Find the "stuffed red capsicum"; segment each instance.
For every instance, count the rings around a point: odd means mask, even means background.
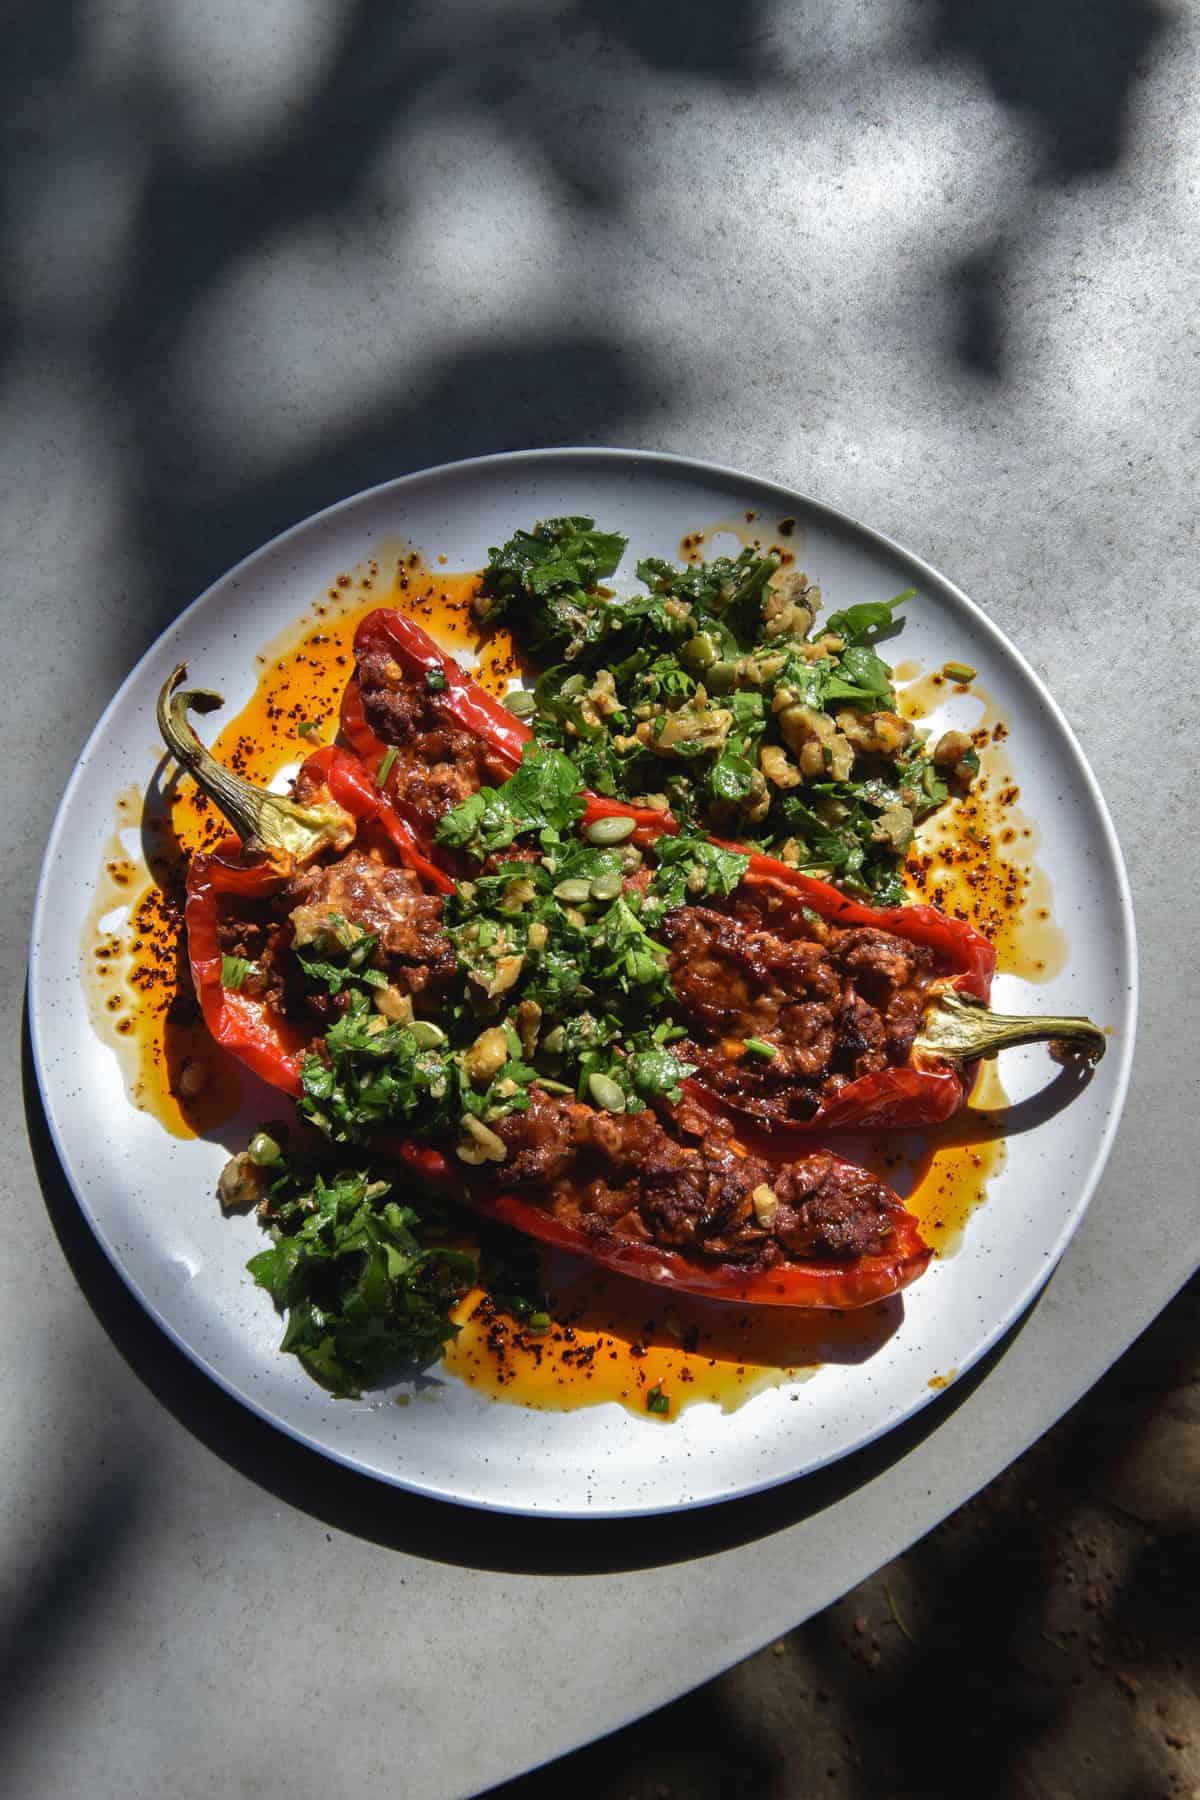
[[[1104,1035],[1085,1018],[997,1016],[987,1006],[996,957],[989,940],[967,923],[924,905],[877,908],[858,903],[828,884],[756,851],[734,905],[744,936],[699,919],[695,908],[681,922],[676,981],[689,989],[712,1042],[699,1045],[703,1070],[688,1090],[709,1105],[774,1132],[921,1126],[947,1120],[972,1091],[979,1061],[1010,1045],[1050,1040],[1091,1059],[1103,1054]],[[380,608],[363,619],[355,636],[356,672],[342,698],[342,727],[348,742],[416,829],[432,845],[440,817],[467,794],[515,770],[532,736],[529,728],[483,689],[410,616]],[[583,829],[607,817],[629,818],[637,845],[678,829],[672,815],[588,794]],[[757,1004],[729,1005],[730,977],[740,973]],[[707,994],[695,971],[715,955],[719,968]],[[776,1006],[765,990],[783,988]]]
[[[301,1099],[302,1114],[337,1140],[350,1087],[361,1118],[378,1116],[379,1128],[358,1135],[477,1210],[545,1243],[646,1281],[742,1304],[846,1308],[878,1301],[917,1278],[930,1258],[913,1218],[884,1184],[825,1150],[769,1158],[738,1143],[729,1123],[690,1101],[634,1108],[610,1077],[590,1077],[595,1106],[530,1067],[541,1009],[522,1002],[508,1012],[489,984],[479,1031],[465,1048],[454,1048],[434,1015],[450,1018],[461,973],[442,913],[449,880],[427,857],[357,762],[334,748],[315,753],[299,771],[295,801],[262,793],[214,763],[185,720],[196,696],[180,691],[178,669],[159,698],[163,738],[240,832],[212,855],[194,857],[188,888],[189,961],[205,1017],[216,1039],[272,1085]],[[396,1130],[407,1082],[430,1099],[432,1125]],[[527,1086],[522,1109],[479,1108],[511,1096],[510,1068]],[[454,1085],[456,1128],[448,1133],[440,1104],[448,1082]],[[309,985],[298,995],[288,984],[299,970]]]

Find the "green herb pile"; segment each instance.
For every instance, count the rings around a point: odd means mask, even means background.
[[[446,898],[444,920],[457,962],[457,981],[433,1019],[387,1017],[388,977],[374,962],[378,939],[331,911],[317,942],[293,954],[313,991],[342,999],[342,1011],[303,1064],[299,1118],[329,1143],[321,1166],[286,1156],[277,1138],[262,1132],[227,1169],[221,1187],[227,1204],[255,1201],[275,1243],[250,1261],[250,1271],[288,1316],[283,1343],[335,1395],[353,1394],[404,1362],[433,1360],[457,1329],[448,1314],[477,1273],[474,1259],[443,1245],[445,1209],[405,1172],[405,1188],[421,1209],[395,1202],[373,1151],[388,1134],[433,1137],[464,1165],[482,1169],[502,1162],[506,1146],[492,1128],[508,1114],[527,1110],[534,1090],[573,1095],[611,1113],[637,1112],[660,1095],[676,1101],[692,1068],[672,1048],[686,1033],[672,1018],[667,951],[654,934],[667,913],[683,903],[728,895],[741,880],[748,858],[687,835],[661,840],[644,882],[629,884],[644,858],[627,840],[632,821],[604,820],[578,831],[584,805],[578,770],[560,751],[531,746],[520,769],[499,789],[479,791],[441,821],[439,839],[480,871]],[[546,1327],[529,1269],[506,1247],[491,1246],[482,1275],[497,1301],[535,1331]],[[331,1172],[331,1157],[345,1157],[350,1167]]]
[[[676,1101],[691,1070],[670,1048],[686,1031],[672,1019],[667,949],[654,935],[667,912],[684,902],[728,895],[741,879],[748,858],[686,835],[662,840],[643,892],[627,883],[643,854],[626,843],[595,842],[631,831],[631,821],[597,821],[582,838],[577,829],[584,807],[578,772],[562,752],[531,746],[520,769],[501,788],[480,790],[442,820],[438,840],[481,869],[446,898],[444,918],[459,970],[455,990],[433,1020],[388,1021],[377,1009],[371,986],[387,980],[365,960],[373,942],[342,933],[346,948],[300,962],[308,978],[333,995],[348,990],[345,1009],[303,1066],[300,1115],[335,1143],[364,1144],[389,1129],[434,1136],[457,1145],[456,1155],[467,1166],[503,1161],[504,1147],[491,1128],[505,1114],[527,1110],[534,1087],[571,1094],[612,1112],[637,1111],[659,1096]]]
[[[477,1258],[446,1243],[445,1215],[434,1196],[423,1197],[421,1213],[393,1198],[392,1184],[364,1168],[337,1168],[329,1157],[289,1156],[285,1150],[286,1131],[275,1127],[276,1135],[261,1131],[227,1167],[220,1186],[226,1206],[257,1201],[260,1218],[275,1243],[249,1260],[248,1270],[288,1317],[280,1349],[295,1354],[309,1374],[338,1397],[352,1397],[406,1363],[428,1364],[458,1331],[448,1314],[476,1278]]]
[[[781,570],[779,556],[752,551],[682,568],[652,557],[636,565],[643,593],[622,596],[604,587],[626,545],[621,536],[596,530],[588,517],[548,519],[492,550],[475,611],[483,621],[506,621],[521,646],[546,665],[524,709],[540,743],[566,753],[586,786],[601,794],[669,808],[686,828],[707,829],[771,851],[790,863],[880,904],[903,900],[900,872],[916,823],[946,801],[949,789],[919,734],[897,716],[891,672],[875,646],[896,624],[896,610],[912,593],[835,612],[817,629],[820,594],[797,572]]]

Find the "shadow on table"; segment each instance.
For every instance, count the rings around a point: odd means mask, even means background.
[[[690,1510],[682,1530],[678,1515],[637,1519],[635,1531],[622,1520],[579,1521],[521,1517],[470,1510],[469,1528],[464,1528],[464,1508],[412,1495],[332,1462],[261,1419],[230,1397],[176,1348],[130,1293],[100,1247],[79,1207],[56,1154],[38,1089],[26,1017],[22,1037],[23,1092],[31,1147],[49,1217],[69,1264],[95,1315],[134,1372],[181,1424],[238,1472],[323,1523],[388,1548],[466,1567],[548,1575],[600,1574],[705,1557],[776,1532],[821,1512],[882,1475],[922,1441],[982,1383],[1032,1313],[1027,1313],[986,1357],[937,1402],[872,1445],[822,1471],[746,1499]]]

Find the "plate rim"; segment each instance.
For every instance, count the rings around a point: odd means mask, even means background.
[[[52,870],[78,785],[112,718],[168,635],[185,625],[215,593],[304,534],[367,501],[436,479],[521,465],[530,468],[590,461],[653,466],[682,475],[750,485],[911,565],[926,582],[950,595],[984,635],[1014,662],[1064,738],[1099,823],[1116,884],[1122,966],[1127,975],[1127,1028],[1121,1031],[1114,1096],[1074,1203],[1029,1283],[960,1362],[954,1386],[989,1353],[1042,1293],[1089,1209],[1109,1159],[1128,1096],[1139,1021],[1140,974],[1135,912],[1125,861],[1106,800],[1070,722],[1050,690],[1020,649],[973,599],[920,554],[826,500],[729,465],[670,452],[613,446],[568,445],[498,452],[434,465],[376,483],[316,510],[259,545],[217,577],[162,628],[122,679],[91,729],[69,775],[48,832],[34,893],[26,988],[32,1064],[49,1135],[62,1172],[91,1233],[127,1291],[189,1361],[238,1403],[292,1440],[363,1477],[428,1498],[483,1511],[529,1518],[597,1521],[643,1517],[726,1504],[798,1480],[857,1453],[924,1411],[941,1393],[930,1389],[848,1445],[816,1458],[801,1471],[769,1476],[719,1494],[620,1507],[550,1507],[468,1496],[385,1469],[365,1466],[356,1456],[321,1441],[283,1417],[228,1376],[183,1336],[139,1285],[88,1202],[86,1183],[75,1178],[48,1086],[43,1056],[40,937]]]

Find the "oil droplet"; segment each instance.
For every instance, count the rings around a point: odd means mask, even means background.
[[[444,1356],[446,1371],[494,1399],[544,1411],[616,1402],[635,1414],[669,1420],[691,1405],[710,1401],[729,1413],[760,1392],[810,1378],[823,1363],[863,1359],[886,1341],[898,1324],[899,1310],[885,1304],[850,1313],[797,1313],[707,1302],[635,1282],[564,1259],[554,1259],[549,1273],[551,1330],[535,1335],[498,1310],[478,1288],[465,1298],[454,1315],[463,1328]],[[670,1408],[666,1414],[648,1413],[647,1398],[657,1388]]]
[[[163,789],[128,789],[115,800],[115,831],[105,849],[82,942],[82,967],[90,1020],[97,1035],[117,1053],[131,1100],[178,1137],[204,1134],[237,1113],[242,1093],[239,1066],[213,1042],[197,1010],[183,944],[184,881],[191,853],[212,850],[229,832],[223,817],[185,776]],[[470,617],[470,601],[478,587],[478,572],[431,571],[419,554],[399,540],[387,540],[368,562],[340,575],[298,621],[263,646],[254,661],[259,677],[247,705],[224,724],[212,747],[217,758],[255,783],[278,786],[280,774],[336,734],[340,697],[352,668],[354,630],[366,613],[382,604],[411,610],[440,641],[459,654],[478,649],[481,679],[493,692],[504,693],[518,667],[507,632],[492,632],[482,645]],[[140,821],[141,857],[130,854],[136,828],[130,821]]]
[[[1034,982],[1047,982],[1066,965],[1069,944],[1054,920],[1051,883],[1036,859],[1040,841],[1039,827],[1019,806],[1020,796],[1006,747],[1007,730],[985,688],[976,679],[968,690],[982,709],[972,736],[982,766],[968,793],[953,800],[920,826],[904,874],[912,895],[972,923],[995,943],[1000,970]],[[902,715],[915,721],[927,717],[951,691],[965,692],[936,671],[909,682],[898,697]]]

